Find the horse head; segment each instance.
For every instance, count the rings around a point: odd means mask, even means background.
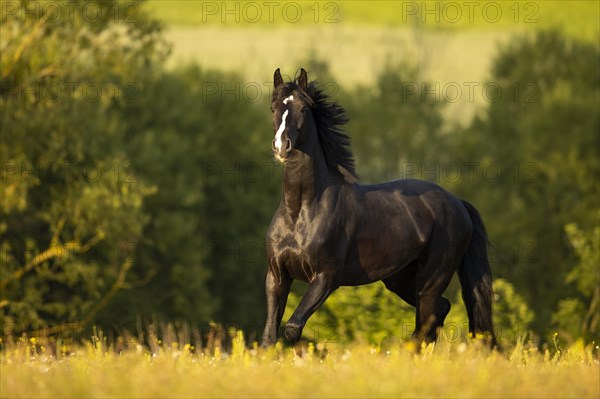
[[[271,108],[273,115],[273,122],[274,138],[272,142],[272,149],[276,159],[283,163],[295,155],[295,151],[301,149],[312,137],[309,131],[314,129],[314,122],[311,111],[314,104],[308,92],[307,72],[302,68],[298,77],[295,82],[284,83],[279,68],[274,72],[274,89],[272,100]]]

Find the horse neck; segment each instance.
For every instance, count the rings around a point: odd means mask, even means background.
[[[315,144],[307,146],[304,151],[300,151],[291,159],[285,162],[283,173],[283,196],[282,200],[288,214],[292,219],[295,222],[303,208],[310,212],[319,201],[324,191],[331,185],[341,184],[345,181],[339,174],[332,171],[328,166],[320,145],[317,141]]]

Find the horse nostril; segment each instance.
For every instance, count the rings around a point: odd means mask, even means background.
[[[276,143],[274,139],[272,142],[272,148],[274,152],[276,149],[276,144],[274,143]]]
[[[290,152],[292,149],[292,145],[291,140],[287,139],[286,144],[286,152]]]

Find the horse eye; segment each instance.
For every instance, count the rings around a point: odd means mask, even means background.
[[[308,110],[308,106],[303,106],[301,110],[302,113],[303,111],[303,113],[307,111]]]

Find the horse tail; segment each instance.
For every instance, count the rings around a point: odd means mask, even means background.
[[[488,242],[487,235],[484,225],[479,213],[473,205],[463,200],[463,204],[468,212],[473,226],[473,233],[468,248],[458,271],[459,278],[462,290],[462,297],[467,310],[469,322],[469,330],[472,335],[483,334],[493,348],[498,345],[493,330],[492,313],[493,291],[491,270],[487,254],[487,246]]]

